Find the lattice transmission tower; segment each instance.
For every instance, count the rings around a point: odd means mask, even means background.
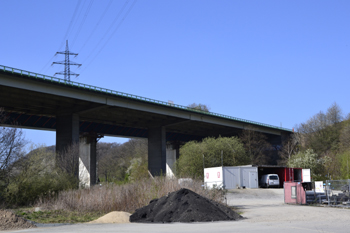
[[[69,56],[74,54],[75,58],[78,54],[77,53],[73,53],[69,51],[68,42],[68,40],[66,40],[66,50],[61,52],[56,52],[55,56],[58,54],[64,54],[65,56],[65,60],[60,62],[53,62],[52,65],[57,64],[65,65],[65,70],[62,72],[57,72],[53,75],[55,76],[56,74],[63,75],[64,75],[64,78],[66,81],[70,81],[70,76],[73,75],[76,77],[80,75],[70,71],[70,67],[71,65],[75,65],[79,67],[82,65],[71,61],[70,60]]]

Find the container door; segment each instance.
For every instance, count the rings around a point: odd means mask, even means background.
[[[238,187],[239,185],[239,169],[237,168],[228,167],[224,167],[223,169],[223,173],[224,183],[225,189],[234,189]]]
[[[258,177],[257,172],[249,172],[249,188],[258,188]]]
[[[302,178],[303,176],[302,182],[311,182],[311,178],[310,169],[302,169]]]

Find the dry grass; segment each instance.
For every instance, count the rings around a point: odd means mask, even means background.
[[[58,197],[48,198],[39,200],[37,204],[39,206],[46,209],[57,210],[64,210],[86,212],[94,212],[107,213],[113,211],[124,211],[132,213],[139,208],[149,204],[150,200],[161,197],[171,192],[181,189],[182,187],[187,188],[203,196],[216,201],[221,202],[224,200],[224,196],[223,192],[216,190],[209,190],[203,189],[201,181],[194,181],[181,186],[178,183],[177,179],[168,179],[164,177],[156,177],[154,180],[150,179],[145,179],[124,185],[106,184],[99,186],[97,185],[89,189],[83,189],[64,191],[59,194]]]

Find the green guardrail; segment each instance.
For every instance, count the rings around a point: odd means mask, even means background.
[[[15,68],[0,65],[0,70],[10,73],[15,74],[19,74],[23,76],[27,76],[33,78],[52,82],[57,84],[61,84],[65,85],[84,89],[92,91],[104,93],[142,101],[150,103],[157,104],[169,107],[187,110],[187,111],[196,112],[207,115],[219,117],[251,124],[270,128],[292,132],[292,130],[285,128],[257,122],[252,121],[238,118],[226,115],[194,109],[189,107],[157,100],[152,99],[131,94],[125,93],[104,88],[102,88],[86,84],[66,80],[51,76],[44,75]]]

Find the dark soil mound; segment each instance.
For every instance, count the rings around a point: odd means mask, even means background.
[[[170,193],[166,196],[160,197],[162,198],[152,200],[149,205],[148,205],[136,210],[135,213],[130,216],[130,222],[197,222],[220,221],[229,221],[242,219],[242,217],[230,208],[201,196],[191,190],[185,189],[181,189],[177,191]]]
[[[28,222],[24,219],[20,217],[9,211],[5,210],[0,210],[0,231],[3,230],[25,229],[28,228],[35,228],[36,226]]]

